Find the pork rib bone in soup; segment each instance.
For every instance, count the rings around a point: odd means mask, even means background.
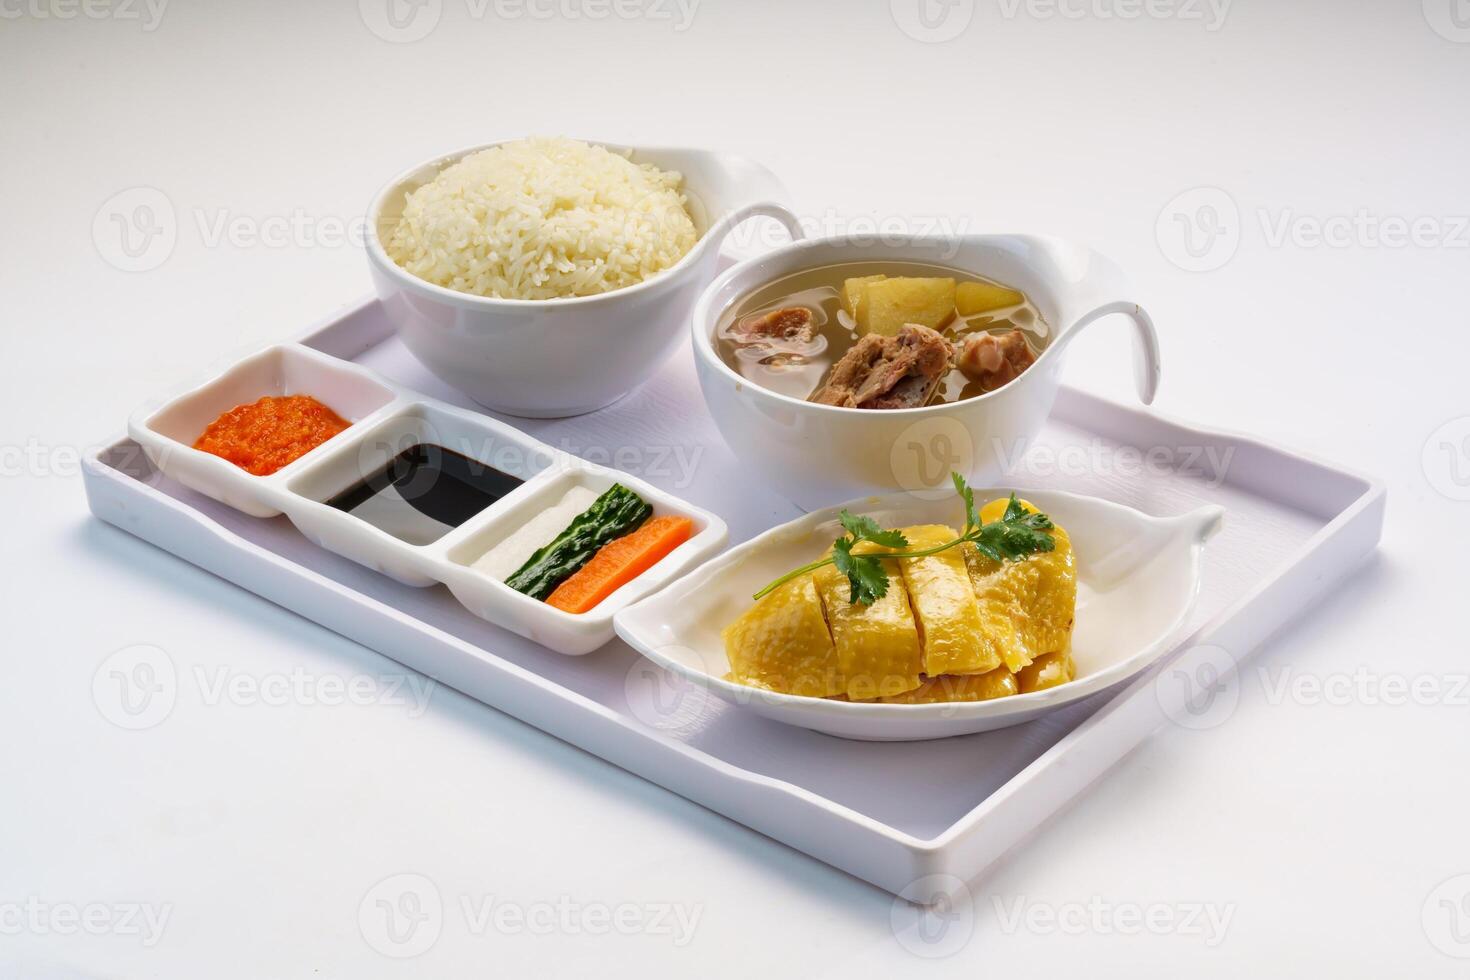
[[[917,324],[904,324],[899,328],[897,336],[865,335],[834,366],[828,380],[810,399],[816,403],[855,408],[911,408],[926,405],[949,370],[953,353],[949,344],[938,331]]]

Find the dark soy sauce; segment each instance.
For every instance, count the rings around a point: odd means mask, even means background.
[[[345,511],[414,546],[433,543],[521,485],[522,480],[458,453],[434,444],[418,444],[397,455],[381,470],[326,501],[329,506]]]

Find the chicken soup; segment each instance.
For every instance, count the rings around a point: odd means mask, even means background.
[[[973,397],[997,389],[1015,379],[1036,360],[1048,337],[1049,327],[1025,293],[1000,283],[941,265],[894,261],[876,261],[828,265],[787,275],[751,292],[722,315],[715,340],[721,358],[742,376],[763,387],[788,396],[839,407],[873,410],[910,408]]]

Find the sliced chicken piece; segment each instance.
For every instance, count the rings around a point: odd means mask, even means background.
[[[996,389],[1012,381],[1035,362],[1036,358],[1020,330],[1011,330],[1000,334],[984,333],[966,338],[960,347],[956,366],[971,381],[979,382],[986,390]]]
[[[869,409],[889,409],[918,407],[925,405],[950,369],[952,350],[941,334],[929,327],[907,323],[892,337],[869,334],[857,342],[834,366],[828,380],[809,400],[820,404]]]
[[[815,330],[813,312],[807,307],[788,307],[745,318],[735,326],[732,332],[742,341],[749,342],[766,339],[777,339],[806,345],[812,341]]]

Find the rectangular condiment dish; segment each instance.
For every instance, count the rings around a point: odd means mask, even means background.
[[[177,396],[141,407],[129,420],[128,433],[160,471],[196,491],[256,518],[285,515],[309,541],[410,586],[444,585],[473,613],[560,653],[582,656],[613,638],[613,616],[717,553],[727,541],[727,527],[720,518],[628,474],[591,464],[533,438],[496,419],[423,396],[362,367],[295,343],[263,350]],[[513,532],[517,521],[555,502],[568,487],[579,484],[599,494],[616,483],[627,487],[652,506],[654,516],[682,516],[694,522],[691,536],[661,560],[584,613],[570,614],[515,590],[473,567],[477,557]],[[327,502],[384,467],[400,452],[419,444],[440,446],[523,482],[433,542],[415,545]],[[352,424],[274,473],[260,477],[191,445],[206,425],[231,408],[264,396],[311,394]]]

